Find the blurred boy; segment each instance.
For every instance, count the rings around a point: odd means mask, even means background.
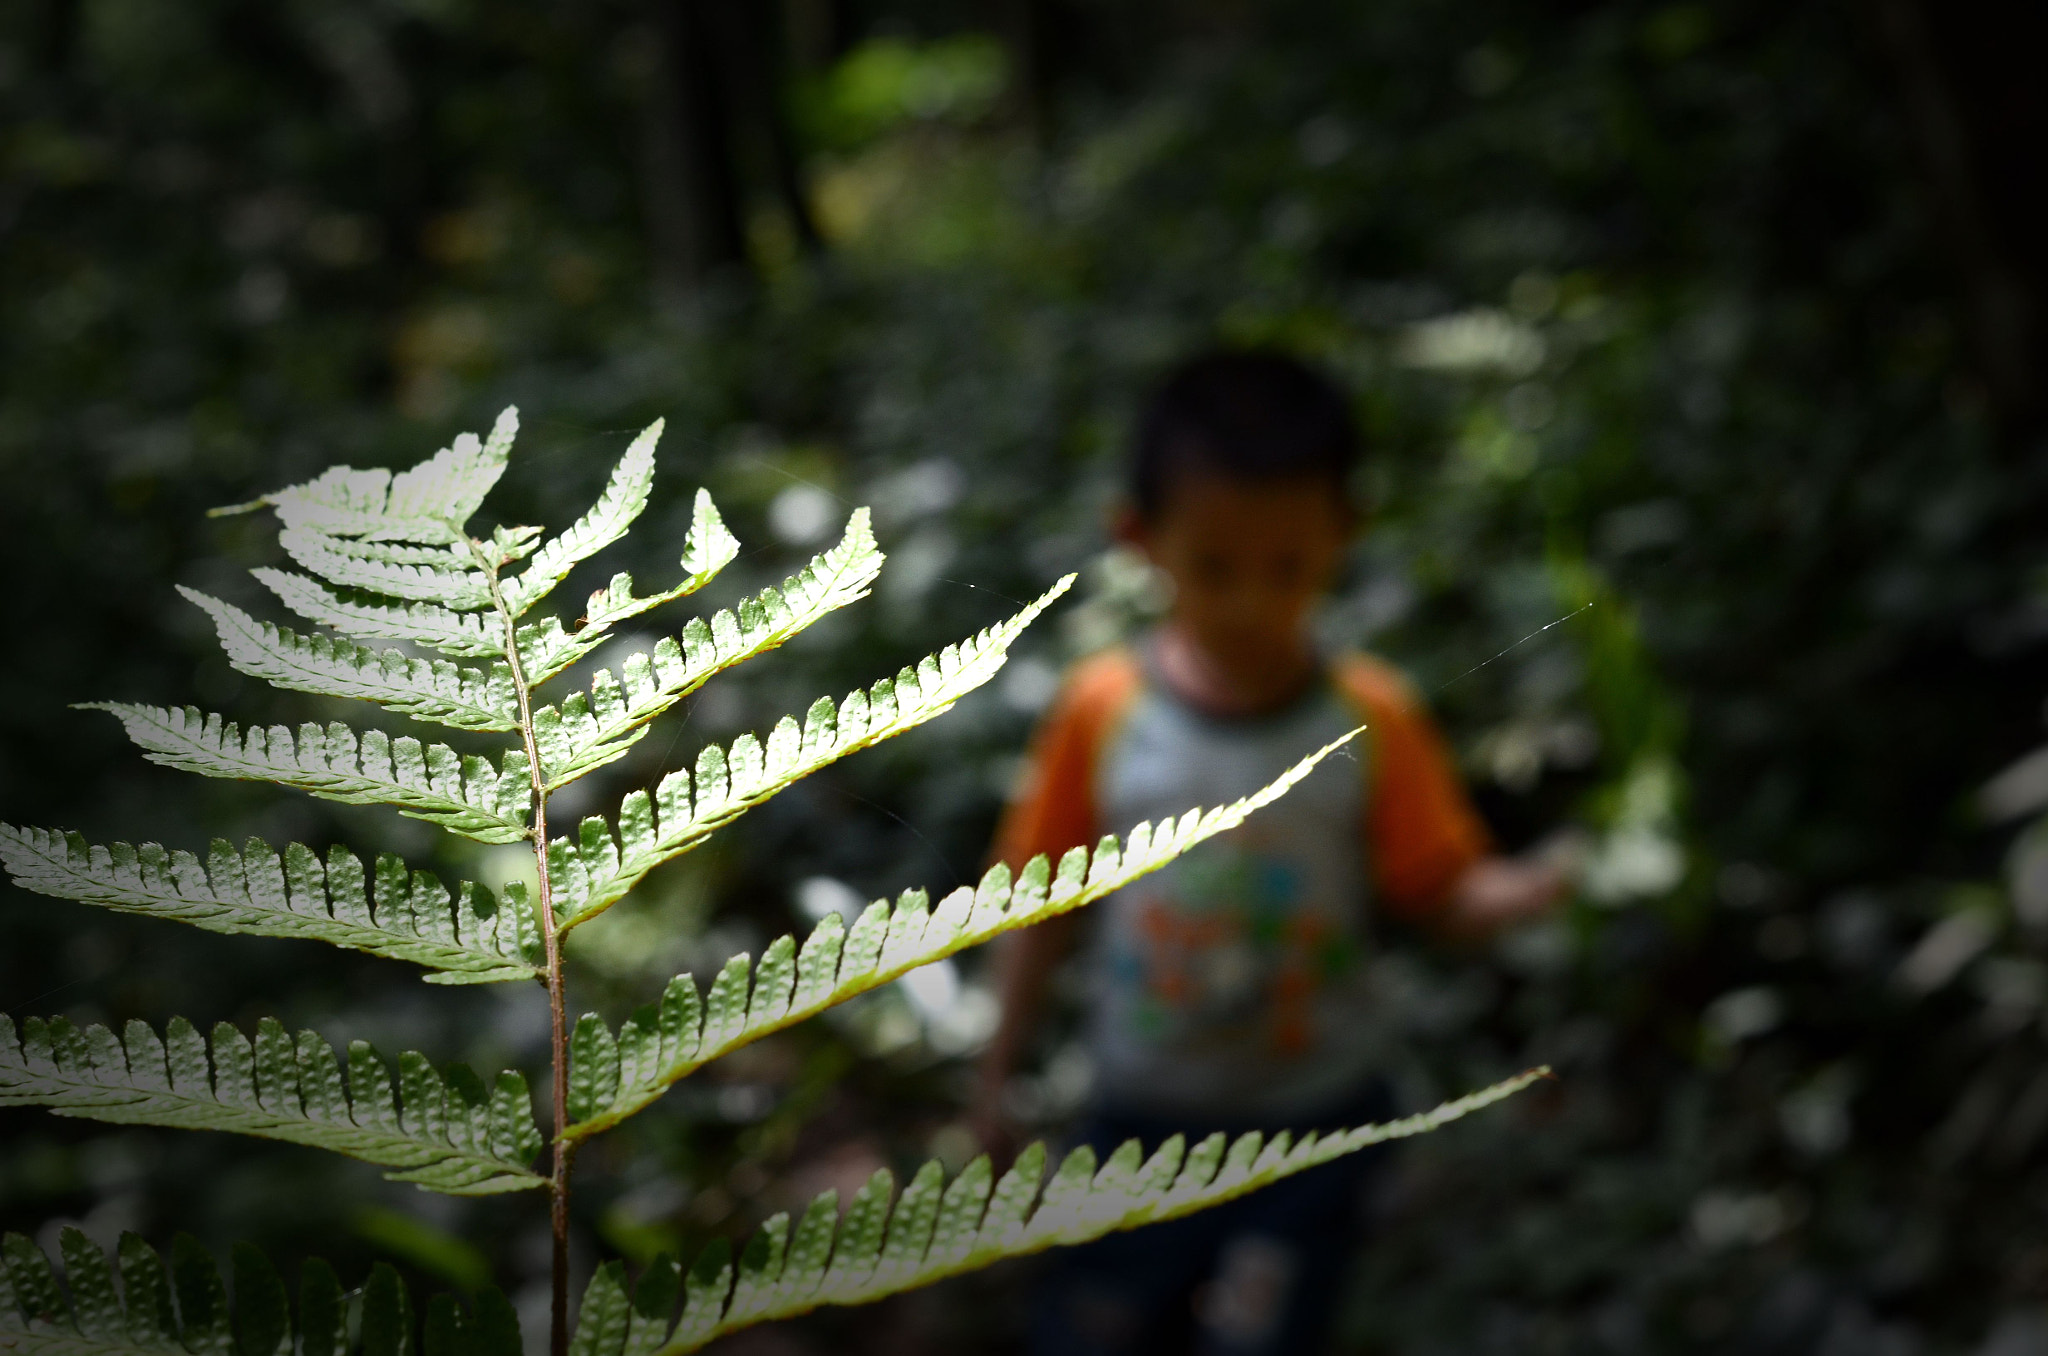
[[[1094,1068],[1094,1097],[1080,1137],[1103,1153],[1134,1134],[1151,1145],[1174,1132],[1326,1127],[1387,1118],[1374,1010],[1365,981],[1370,917],[1377,911],[1469,937],[1539,914],[1561,893],[1554,868],[1494,856],[1423,704],[1396,670],[1366,655],[1324,656],[1312,641],[1310,612],[1334,580],[1356,525],[1346,489],[1357,451],[1344,395],[1304,365],[1275,354],[1222,352],[1183,364],[1159,389],[1141,421],[1117,537],[1141,550],[1174,588],[1167,620],[1138,643],[1091,657],[1072,673],[1034,742],[1029,780],[1000,828],[996,855],[1015,866],[1132,826],[1244,797],[1346,730],[1367,726],[1359,740],[1245,825],[1089,909],[1012,936],[998,960],[1003,1019],[983,1064],[977,1121],[988,1139],[1001,1139],[1001,1092],[1030,1036],[1050,972],[1086,932],[1086,1043]],[[1110,1238],[1063,1256],[1033,1313],[1033,1349],[1046,1356],[1181,1351],[1306,1353],[1321,1343],[1350,1246],[1367,1155],[1355,1155],[1214,1211]]]

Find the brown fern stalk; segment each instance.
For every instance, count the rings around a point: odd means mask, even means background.
[[[545,983],[549,998],[552,1132],[550,1140],[550,1355],[567,1356],[570,1337],[568,1317],[570,1176],[576,1142],[567,1137],[568,1032],[561,938],[556,922],[548,866],[547,785],[533,720],[531,690],[520,654],[517,620],[504,595],[499,573],[503,562],[481,542],[471,537],[468,544],[488,580],[493,605],[504,622],[506,656],[518,704],[519,730],[527,760],[533,799],[532,821],[529,829],[538,879],[536,899],[544,947]]]

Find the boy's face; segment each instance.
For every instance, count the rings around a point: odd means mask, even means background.
[[[1296,681],[1306,648],[1308,613],[1337,574],[1352,527],[1351,515],[1335,487],[1322,477],[1250,482],[1197,473],[1173,485],[1159,513],[1149,520],[1132,513],[1121,520],[1119,535],[1141,549],[1174,583],[1173,621],[1227,679],[1250,695]]]

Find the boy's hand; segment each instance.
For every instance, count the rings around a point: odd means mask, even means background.
[[[1490,857],[1474,863],[1459,879],[1452,893],[1447,919],[1450,931],[1462,937],[1484,938],[1519,923],[1534,919],[1548,912],[1567,891],[1572,873],[1557,853],[1539,853],[1524,857]]]

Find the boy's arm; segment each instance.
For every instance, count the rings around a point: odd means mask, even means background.
[[[1365,830],[1380,895],[1394,913],[1456,938],[1480,938],[1546,912],[1564,892],[1567,876],[1561,865],[1540,855],[1520,859],[1498,855],[1457,774],[1443,740],[1423,703],[1399,674],[1379,662],[1359,656],[1344,663],[1339,678],[1365,714],[1373,761]]]
[[[1457,938],[1482,939],[1504,929],[1546,914],[1566,892],[1570,875],[1564,863],[1539,850],[1520,857],[1493,855],[1474,862],[1460,875],[1438,920],[1440,930]]]

